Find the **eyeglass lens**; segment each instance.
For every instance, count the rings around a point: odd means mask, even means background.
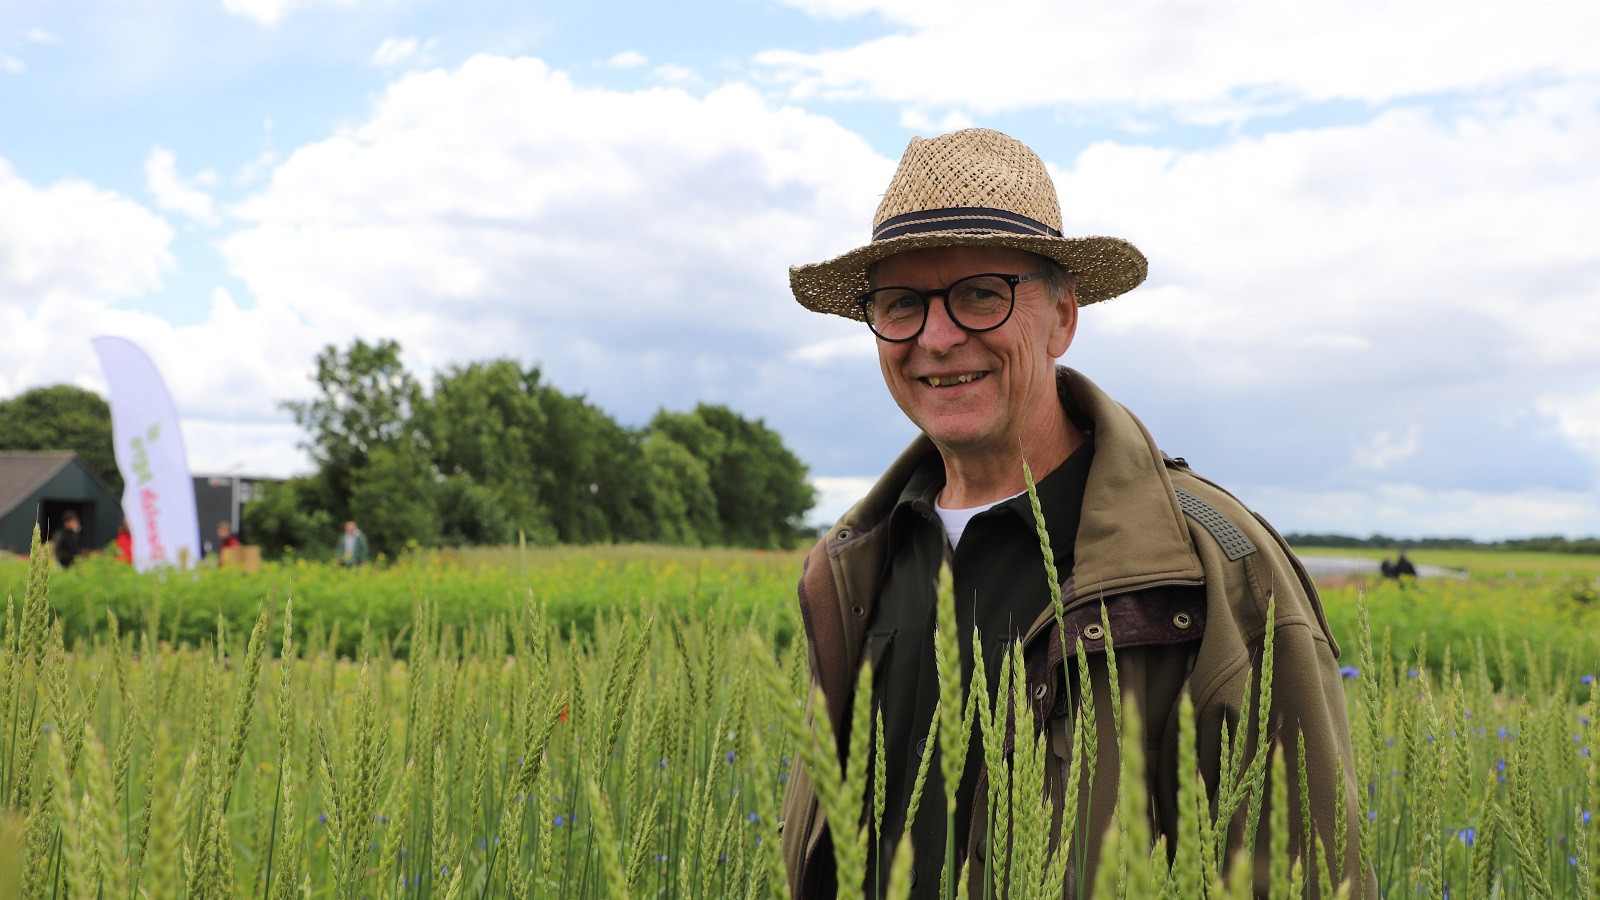
[[[983,274],[960,279],[945,290],[919,292],[908,288],[890,287],[873,290],[866,295],[863,306],[869,325],[875,333],[887,341],[906,340],[918,334],[925,324],[928,306],[936,295],[945,297],[948,312],[957,325],[967,331],[986,331],[999,327],[1010,315],[1014,299],[1014,288],[1008,279],[1001,275]]]

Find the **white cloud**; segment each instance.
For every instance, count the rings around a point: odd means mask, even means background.
[[[27,68],[26,64],[22,59],[2,53],[0,53],[0,69],[11,74],[21,74],[25,73]]]
[[[693,68],[671,62],[654,67],[653,74],[661,81],[669,84],[680,85],[687,85],[699,83],[703,80]]]
[[[807,520],[820,525],[831,525],[860,500],[873,485],[877,479],[864,477],[813,477],[808,479],[817,492],[817,503]]]
[[[1531,92],[1508,106],[1471,109],[1450,117],[1399,108],[1364,124],[1268,134],[1190,152],[1098,142],[1055,173],[1069,234],[1108,233],[1131,238],[1152,260],[1149,286],[1084,315],[1113,334],[1167,346],[1231,391],[1274,382],[1304,390],[1326,383],[1329,371],[1387,391],[1425,383],[1428,369],[1452,379],[1502,380],[1600,365],[1591,337],[1600,331],[1599,248],[1588,239],[1594,214],[1589,198],[1600,195],[1600,172],[1588,161],[1600,154],[1599,87],[1574,86]]]
[[[1353,463],[1357,468],[1380,470],[1388,468],[1394,463],[1415,456],[1420,446],[1421,427],[1413,425],[1405,430],[1404,434],[1397,436],[1386,430],[1378,432],[1368,443],[1356,447],[1353,453]]]
[[[59,296],[31,312],[0,304],[0,333],[5,336],[6,369],[0,373],[0,398],[37,386],[67,382],[106,394],[105,381],[89,343],[92,337],[111,334],[129,339],[149,353],[167,385],[182,420],[191,469],[214,472],[240,466],[251,474],[285,475],[310,469],[304,454],[294,448],[300,434],[288,415],[278,408],[279,400],[309,395],[308,363],[323,343],[336,337],[309,328],[289,308],[268,303],[242,311],[225,291],[218,289],[203,320],[178,327],[148,312],[112,306],[96,298]]]
[[[617,53],[610,58],[607,65],[614,68],[624,69],[640,67],[648,64],[648,58],[643,54],[633,50],[626,50]]]
[[[422,45],[415,37],[400,38],[391,36],[384,38],[373,54],[370,61],[375,65],[384,67],[396,65],[417,54]]]
[[[1340,533],[1361,536],[1379,533],[1394,537],[1433,536],[1462,536],[1484,541],[1535,535],[1563,534],[1576,536],[1600,534],[1600,513],[1592,493],[1537,490],[1499,492],[1470,489],[1431,490],[1404,483],[1384,483],[1371,488],[1318,492],[1279,486],[1247,485],[1235,488],[1239,496],[1283,532]]]
[[[974,126],[978,124],[963,112],[951,111],[936,119],[923,109],[908,108],[902,111],[899,120],[902,127],[914,132],[924,134],[940,134]]]
[[[264,27],[277,27],[292,11],[320,4],[352,5],[360,0],[222,0],[221,5],[224,11],[249,19]]]
[[[1600,388],[1584,393],[1558,393],[1539,399],[1536,404],[1540,411],[1556,420],[1559,431],[1585,452],[1600,457]],[[1589,332],[1591,343],[1597,332]]]
[[[827,119],[770,105],[751,89],[733,85],[698,96],[667,88],[622,92],[580,87],[539,61],[481,56],[452,71],[413,72],[391,85],[366,120],[289,154],[262,189],[229,211],[250,225],[220,241],[223,258],[256,298],[293,309],[322,334],[398,338],[421,370],[502,355],[539,363],[568,390],[584,392],[619,417],[647,417],[657,406],[682,407],[696,401],[775,404],[804,387],[783,380],[785,352],[838,333],[836,326],[798,308],[787,290],[787,265],[828,257],[861,238],[891,165],[858,137]]]
[[[855,357],[877,359],[873,342],[860,333],[853,333],[811,342],[796,348],[789,354],[789,358],[797,362],[819,365],[827,364],[843,358]]]
[[[0,308],[20,315],[54,298],[71,297],[127,298],[157,287],[173,263],[169,248],[174,233],[160,217],[125,197],[79,180],[63,180],[42,189],[17,176],[6,161],[0,158]],[[5,336],[9,355],[10,335],[0,328],[0,336]]]
[[[1286,110],[1296,103],[1343,99],[1382,104],[1395,98],[1494,87],[1523,78],[1591,77],[1600,72],[1600,59],[1592,50],[1592,37],[1600,28],[1600,7],[1588,2],[1550,2],[1526,9],[1480,0],[1443,7],[1437,0],[1315,6],[1260,0],[1181,6],[1155,0],[1054,4],[1031,0],[996,0],[977,15],[967,5],[909,0],[791,0],[791,4],[815,15],[842,19],[874,15],[885,21],[884,35],[848,47],[814,52],[772,49],[756,57],[769,76],[800,98],[881,99],[917,106],[957,106],[980,113],[1068,104],[1082,111],[1125,105],[1135,110],[1171,109],[1186,119],[1215,122]]]
[[[60,44],[60,38],[56,35],[41,28],[34,27],[29,29],[26,34],[26,40],[32,43],[43,44]]]
[[[195,184],[215,184],[215,173],[205,171],[196,176],[192,183],[186,183],[176,170],[175,154],[165,148],[155,147],[147,158],[145,168],[147,187],[161,209],[180,213],[202,223],[215,226],[220,222],[212,197]]]

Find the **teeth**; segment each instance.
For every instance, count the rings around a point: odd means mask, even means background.
[[[967,373],[962,375],[952,376],[929,376],[926,380],[931,386],[938,387],[951,385],[968,383],[975,380],[979,377],[979,373]]]

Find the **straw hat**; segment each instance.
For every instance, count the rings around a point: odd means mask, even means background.
[[[1127,241],[1109,237],[1062,237],[1058,197],[1044,164],[1032,150],[1008,135],[988,129],[966,129],[931,139],[912,138],[878,208],[871,243],[826,262],[790,268],[790,284],[797,301],[810,310],[863,319],[855,298],[871,288],[866,274],[873,263],[899,253],[931,247],[966,245],[1014,248],[1051,258],[1078,277],[1076,292],[1080,306],[1115,297],[1137,287],[1146,277],[1147,263],[1142,253]]]

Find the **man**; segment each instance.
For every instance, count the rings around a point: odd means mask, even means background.
[[[344,533],[341,537],[336,552],[336,558],[341,565],[347,567],[358,567],[364,564],[368,559],[369,551],[367,538],[360,530],[354,521],[347,521]]]
[[[1122,692],[1143,719],[1153,826],[1177,841],[1178,703],[1185,692],[1194,702],[1202,774],[1215,785],[1220,728],[1245,720],[1252,665],[1260,659],[1269,594],[1276,604],[1271,737],[1291,748],[1305,734],[1312,819],[1324,848],[1333,847],[1336,794],[1344,792],[1348,854],[1331,862],[1336,877],[1355,877],[1358,864],[1354,770],[1335,644],[1308,576],[1275,532],[1228,494],[1161,452],[1137,419],[1082,375],[1054,363],[1073,343],[1079,307],[1127,293],[1146,276],[1145,257],[1125,240],[1061,237],[1058,199],[1043,164],[1029,148],[999,132],[973,129],[910,144],[877,210],[872,243],[830,261],[791,269],[793,294],[808,309],[864,320],[873,335],[888,392],[922,434],[810,553],[799,589],[812,678],[826,699],[823,709],[844,748],[858,666],[873,666],[874,712],[882,713],[886,760],[883,837],[868,868],[886,883],[892,851],[907,828],[915,848],[914,889],[921,896],[937,891],[946,838],[940,766],[933,761],[915,822],[904,821],[915,774],[938,693],[932,645],[936,576],[946,560],[952,569],[963,654],[976,627],[992,686],[1000,657],[1013,641],[1023,641],[1030,695],[1051,737],[1048,772],[1066,771],[1077,663],[1062,664],[1040,546],[1025,489],[1024,461],[1033,472],[1061,585],[1069,646],[1082,638],[1098,703],[1097,776],[1084,806],[1091,825],[1084,861],[1088,882],[1115,804],[1117,765],[1100,608],[1109,616]],[[826,896],[837,891],[831,833],[804,767],[797,764],[784,802],[782,838],[791,887],[798,896]],[[973,789],[984,778],[983,754],[970,751],[958,791],[955,846],[972,864],[971,896],[982,896],[987,804]],[[1266,827],[1261,828],[1255,871],[1258,890],[1268,874]],[[1300,823],[1298,779],[1290,783],[1290,822]],[[1058,810],[1064,778],[1047,776]],[[1291,829],[1291,852],[1301,856],[1299,827]]]
[[[82,535],[80,519],[76,511],[68,510],[63,513],[61,527],[52,538],[54,555],[62,568],[71,568],[82,549]]]

